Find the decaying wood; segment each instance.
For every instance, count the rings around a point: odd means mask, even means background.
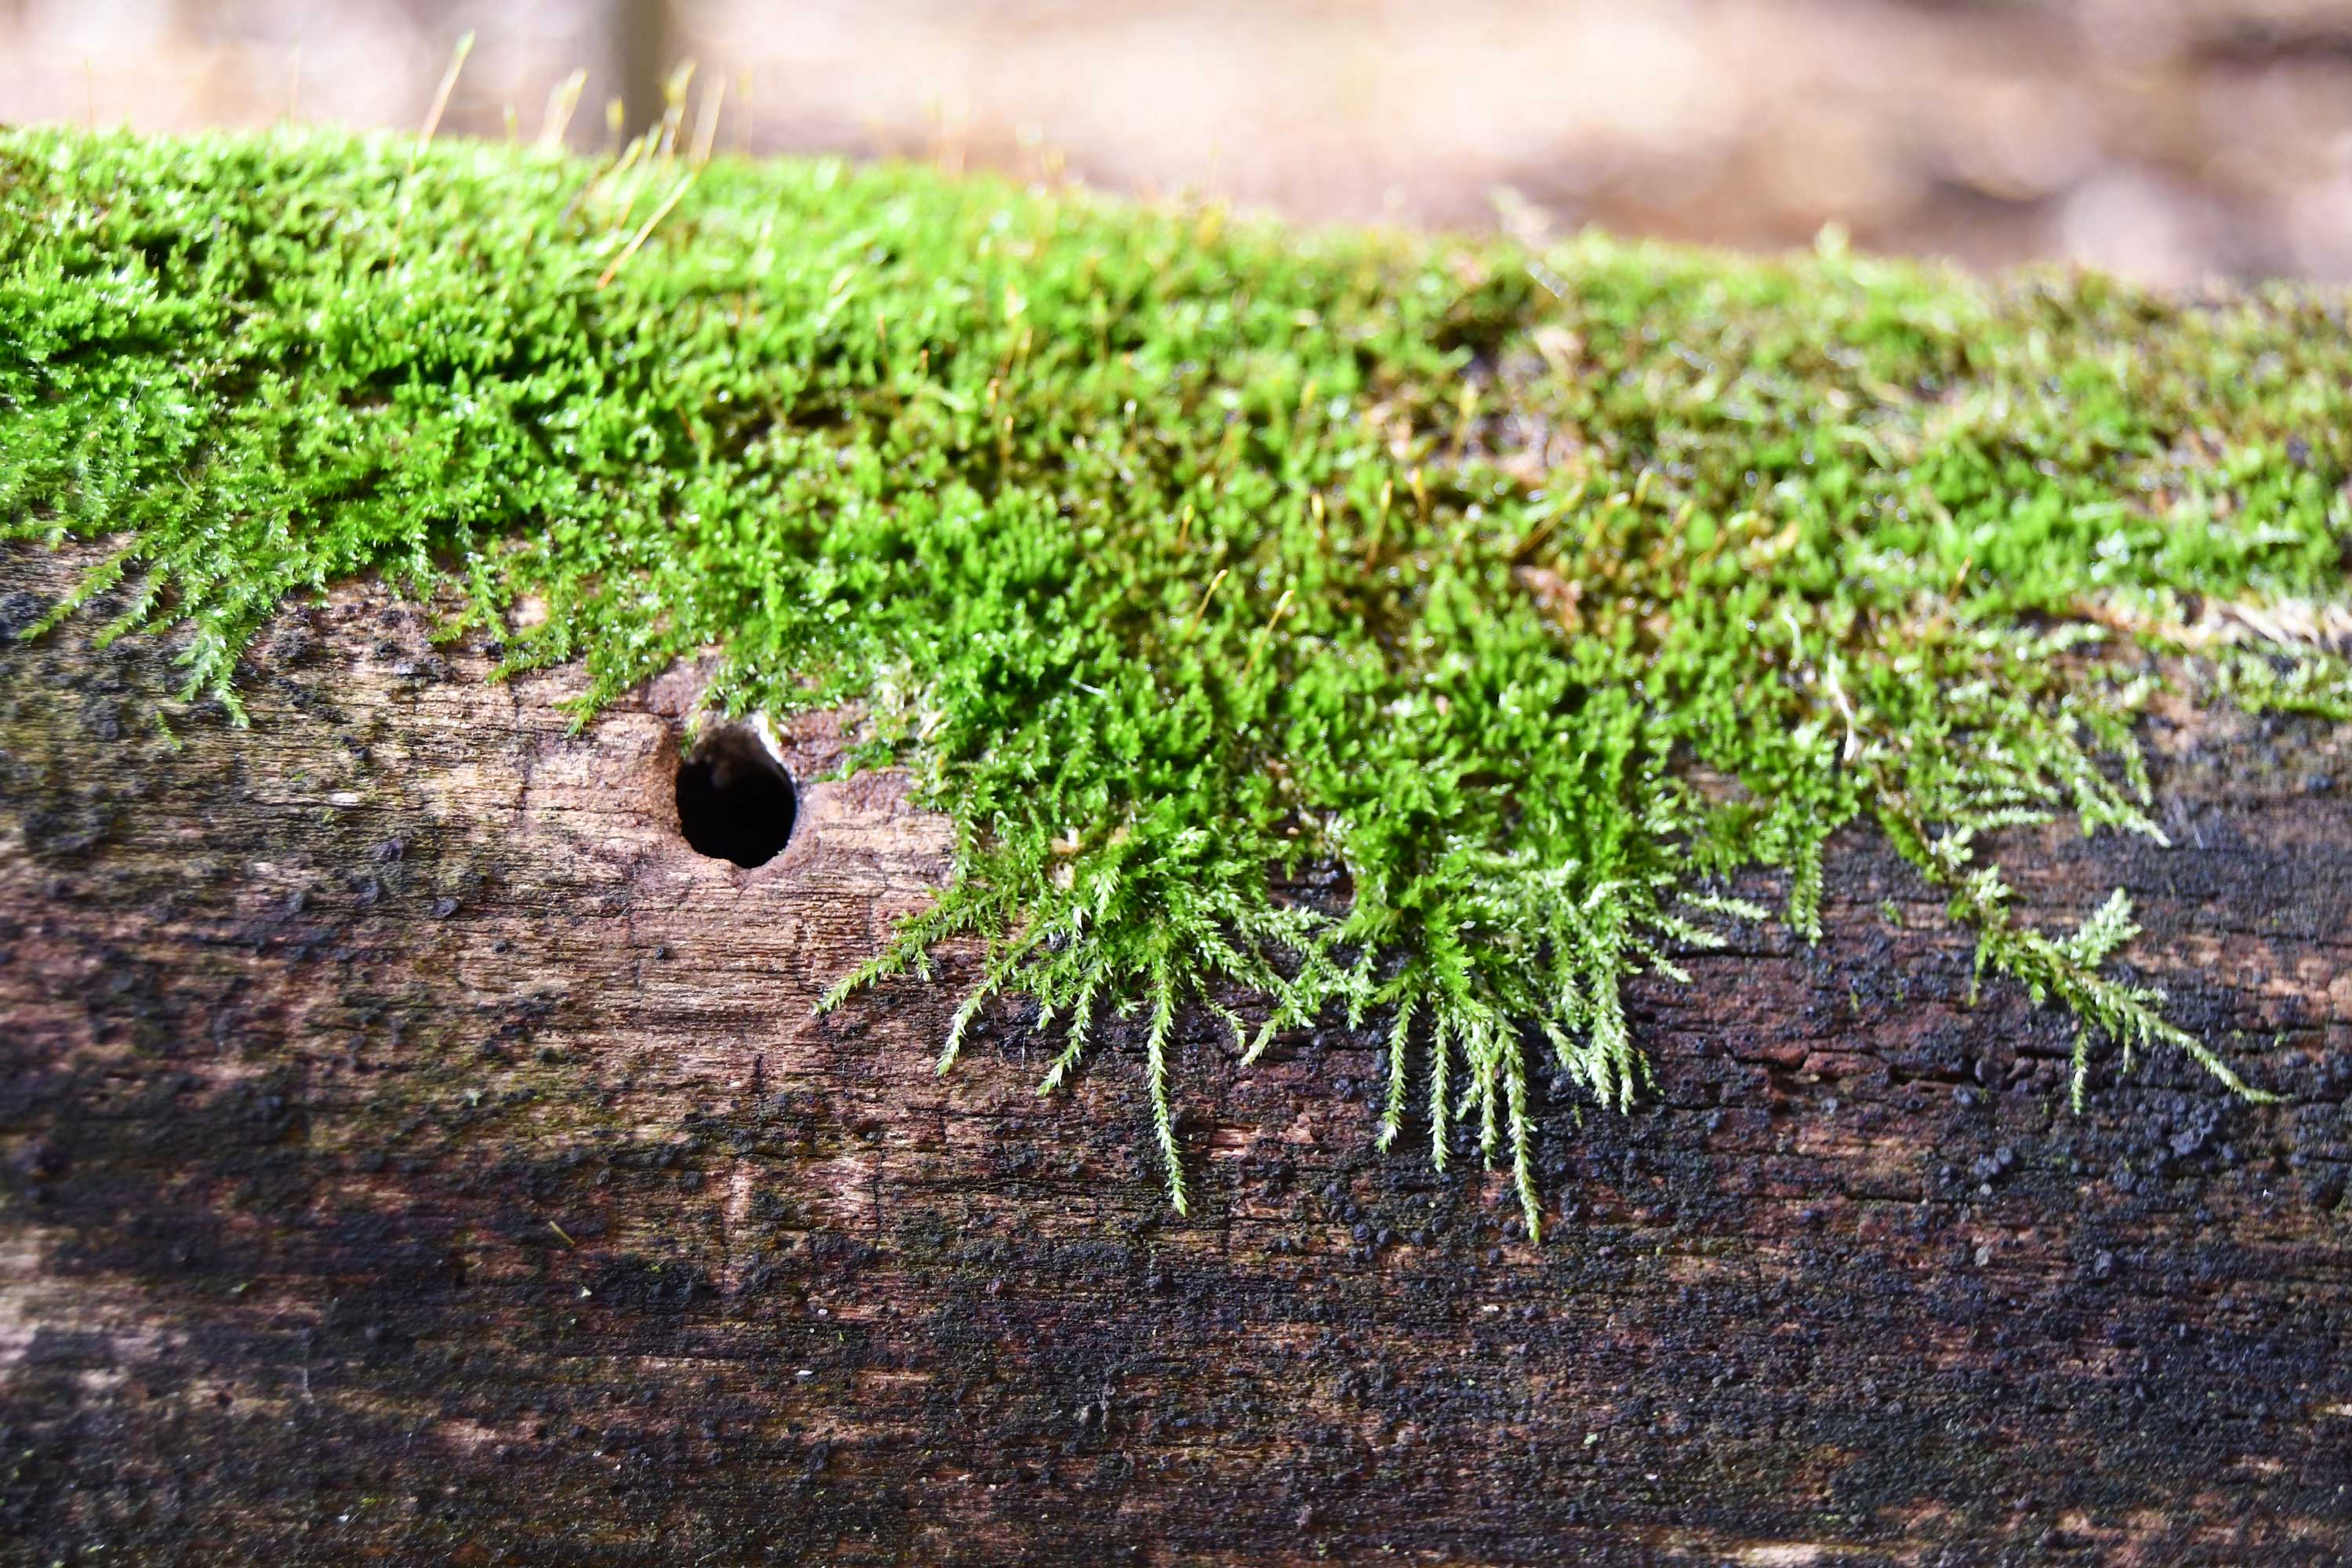
[[[1196,1212],[1173,1216],[1155,1183],[1130,1031],[1117,1030],[1066,1098],[1033,1094],[1050,1048],[1008,1008],[944,1079],[931,1062],[971,960],[816,1016],[812,1004],[939,882],[950,839],[889,774],[822,784],[835,731],[812,720],[789,736],[803,816],[787,852],[754,871],[692,854],[670,803],[687,673],[569,734],[562,677],[489,685],[480,646],[433,647],[417,609],[362,587],[284,616],[249,660],[250,730],[176,702],[166,647],[91,644],[92,619],[0,654],[0,1557],[14,1561],[614,1563],[2342,1562],[2352,1545],[2352,1265],[2342,1198],[2352,1161],[2352,736],[2234,719],[2151,727],[2170,848],[2054,831],[2002,846],[2038,916],[2071,921],[2122,884],[2150,927],[2133,961],[2283,1104],[2243,1106],[2171,1055],[2100,1075],[2084,1115],[2063,1108],[2070,1022],[2001,987],[1968,1005],[1969,945],[1880,841],[1856,831],[1835,847],[1827,937],[1810,949],[1772,930],[1633,996],[1659,1085],[1627,1118],[1550,1100],[1541,1152],[1554,1234],[1527,1245],[1499,1179],[1370,1152],[1380,1030],[1304,1033],[1244,1070],[1209,1019],[1185,1026],[1182,1131]],[[0,617],[24,626],[71,580],[75,561],[0,557]]]

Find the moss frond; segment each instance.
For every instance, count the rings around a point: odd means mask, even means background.
[[[0,534],[121,542],[52,622],[105,592],[122,607],[100,635],[180,628],[189,689],[236,705],[237,654],[280,603],[367,570],[462,602],[449,627],[498,637],[509,671],[578,660],[589,679],[576,718],[697,649],[722,650],[712,706],[730,712],[860,703],[856,766],[904,763],[958,829],[954,883],[832,996],[929,964],[940,941],[976,936],[987,956],[941,1047],[944,1069],[990,996],[1025,994],[1065,1041],[1042,1089],[1064,1086],[1108,1016],[1142,1011],[1152,1138],[1180,1209],[1187,1199],[1174,1097],[1180,1015],[1205,1007],[1249,1058],[1328,1013],[1389,1015],[1382,1147],[1425,1117],[1430,1157],[1507,1163],[1532,1231],[1535,1062],[1605,1106],[1631,1104],[1648,1071],[1622,992],[1762,911],[1710,891],[1759,866],[1785,874],[1790,927],[1820,934],[1829,836],[1871,817],[1978,934],[1979,967],[2072,1009],[2089,1034],[2181,1050],[2238,1094],[2258,1091],[2105,965],[2134,933],[2120,896],[2065,937],[2036,931],[1974,847],[1992,830],[2056,818],[2157,837],[2131,725],[2164,681],[2246,705],[2352,714],[2341,633],[2352,513],[2352,344],[2341,297],[2276,290],[2185,306],[2095,276],[1985,281],[1832,251],[1767,262],[1583,237],[1538,253],[1506,241],[1301,230],[901,167],[717,160],[690,172],[657,142],[593,164],[547,151],[291,131],[184,140],[0,132]],[[1350,893],[1328,905],[1280,891],[1303,866],[1338,863]]]

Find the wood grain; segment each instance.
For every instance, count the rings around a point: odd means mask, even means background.
[[[2343,1200],[2352,1161],[2352,735],[2183,713],[2149,727],[2169,848],[2052,830],[2001,846],[2038,918],[2071,921],[2122,884],[2150,927],[2130,958],[2281,1104],[2242,1106],[2169,1054],[2099,1076],[2084,1115],[2064,1110],[2069,1020],[2000,987],[1969,1005],[1969,944],[1881,842],[1858,830],[1836,841],[1825,939],[1812,949],[1769,930],[1632,995],[1658,1087],[1623,1118],[1547,1094],[1540,1155],[1552,1235],[1528,1246],[1499,1179],[1370,1152],[1380,1029],[1303,1031],[1247,1070],[1205,1019],[1183,1025],[1182,1135],[1198,1201],[1180,1220],[1153,1180],[1131,1026],[1116,1027],[1067,1097],[1032,1092],[1053,1046],[1008,1005],[945,1079],[930,1064],[971,957],[818,1017],[812,1004],[943,878],[951,837],[891,773],[823,784],[839,733],[822,715],[791,729],[803,819],[783,856],[752,871],[691,853],[669,802],[688,670],[570,733],[562,676],[491,685],[484,647],[431,644],[426,613],[363,584],[279,618],[242,677],[253,727],[176,701],[167,644],[91,645],[92,618],[0,654],[0,1559],[28,1563],[2336,1563],[2352,1551],[2352,1266]],[[25,626],[73,579],[74,559],[0,556],[0,620]]]

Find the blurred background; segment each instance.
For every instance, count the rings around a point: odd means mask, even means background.
[[[2352,279],[2352,0],[538,0],[496,7],[436,0],[0,0],[0,119],[176,129],[299,118],[415,129],[425,119],[461,34],[477,36],[442,120],[443,132],[537,135],[551,93],[578,67],[588,76],[566,139],[585,150],[605,143],[614,96],[631,131],[659,116],[668,68],[694,59],[689,119],[723,89],[711,132],[719,148],[918,156],[1035,174],[1061,168],[1099,187],[1151,195],[1186,191],[1300,217],[1492,228],[1514,193],[1553,223],[1761,248],[1801,244],[1835,220],[1865,249],[1943,255],[1982,268],[2032,258],[2079,258],[2165,285],[2261,274]]]

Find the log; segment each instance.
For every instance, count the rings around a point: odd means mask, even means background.
[[[2352,1280],[2343,1203],[2352,1160],[2352,732],[2309,722],[2169,711],[2146,733],[2170,847],[2051,828],[1999,846],[2037,915],[2077,917],[2122,885],[2148,929],[2127,955],[2183,1022],[2283,1100],[2247,1105],[2172,1052],[2099,1068],[2082,1114],[2064,1104],[2072,1020],[1998,984],[1971,1004],[1970,940],[1874,832],[1836,839],[1819,945],[1767,928],[1631,996],[1657,1082],[1629,1115],[1546,1086],[1539,1152],[1548,1236],[1529,1244],[1503,1176],[1371,1151],[1380,1025],[1303,1030],[1245,1069],[1212,1018],[1183,1020],[1181,1140],[1196,1194],[1181,1219],[1158,1187],[1132,1019],[1118,1025],[1066,1095],[1034,1092],[1055,1044],[1008,1003],[942,1077],[932,1062],[972,957],[818,1016],[813,1005],[945,878],[951,836],[888,772],[830,781],[842,726],[820,714],[782,728],[799,818],[783,853],[754,869],[696,854],[681,835],[674,784],[698,673],[682,668],[572,732],[563,673],[494,684],[480,644],[431,642],[433,611],[361,583],[282,614],[239,673],[252,727],[180,700],[168,643],[94,640],[103,610],[37,639],[0,641],[0,1556],[15,1562],[949,1563],[2340,1563],[2352,1549]],[[22,549],[0,557],[0,619],[28,627],[90,558]]]

